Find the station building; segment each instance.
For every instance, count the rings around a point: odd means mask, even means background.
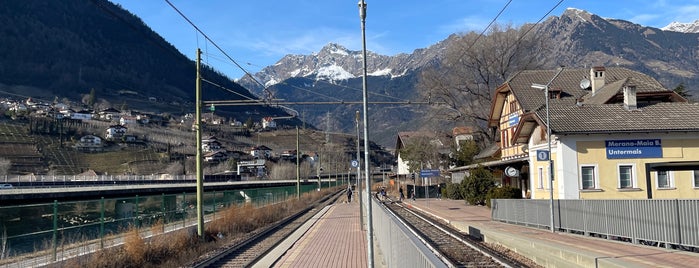
[[[699,199],[699,104],[691,103],[673,91],[665,88],[656,80],[644,74],[622,67],[594,67],[589,69],[569,69],[557,70],[527,70],[518,73],[497,88],[492,102],[489,126],[498,129],[500,136],[499,150],[501,155],[499,160],[480,164],[513,172],[502,172],[503,182],[522,189],[524,195],[534,199],[549,199],[551,191],[549,170],[553,170],[553,196],[558,199]],[[548,85],[548,112],[547,117],[546,93],[541,85]],[[549,144],[547,126],[550,126],[550,153]]]

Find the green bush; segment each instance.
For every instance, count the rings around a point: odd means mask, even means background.
[[[456,183],[447,183],[443,190],[443,196],[449,199],[458,200],[462,199],[464,198],[462,194],[461,185]]]
[[[495,182],[492,173],[486,169],[482,165],[477,168],[472,170],[468,176],[465,176],[463,181],[461,182],[462,194],[467,203],[473,205],[486,205],[486,195],[491,188],[495,187]]]
[[[486,195],[486,206],[490,208],[491,206],[491,199],[522,199],[521,189],[510,186],[500,186],[502,187],[491,188]]]

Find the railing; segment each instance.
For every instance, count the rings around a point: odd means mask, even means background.
[[[447,266],[417,238],[417,236],[404,226],[397,217],[393,214],[384,206],[374,198],[370,198],[372,201],[372,218],[374,229],[374,236],[376,240],[378,249],[380,249],[387,267],[445,267]]]
[[[82,181],[86,182],[97,181],[144,181],[165,180],[172,181],[195,180],[197,176],[193,175],[180,175],[158,174],[151,175],[8,175],[0,176],[0,182],[7,183],[16,183],[18,184],[34,182],[67,182]]]
[[[121,198],[68,202],[56,202],[45,204],[0,207],[0,239],[6,246],[0,248],[0,267],[27,267],[27,262],[13,262],[9,264],[3,259],[20,260],[29,255],[39,255],[47,257],[31,259],[32,261],[49,262],[67,257],[84,254],[85,252],[112,246],[122,234],[132,228],[147,230],[161,227],[163,232],[187,227],[196,224],[196,195],[183,193],[174,195],[136,196],[128,198]],[[295,187],[271,187],[230,191],[208,192],[204,193],[203,206],[207,221],[222,217],[221,211],[230,206],[250,203],[260,207],[286,201],[295,194]],[[302,185],[301,192],[315,191],[317,185]],[[87,248],[86,243],[92,245]]]
[[[691,247],[695,250],[699,249],[699,233],[696,228],[699,224],[699,200],[554,200],[554,228],[558,230],[646,245],[664,246],[669,248],[684,247]],[[493,220],[543,228],[550,228],[550,213],[549,200],[493,199],[491,214]]]

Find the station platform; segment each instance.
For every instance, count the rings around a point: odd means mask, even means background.
[[[300,228],[291,238],[284,241],[263,260],[257,263],[254,267],[356,267],[360,268],[368,266],[367,259],[367,247],[366,232],[361,229],[359,203],[357,199],[350,203],[339,203],[326,207],[304,226]]]
[[[549,230],[527,227],[513,224],[509,224],[491,220],[491,213],[489,208],[480,206],[472,206],[465,204],[464,200],[456,200],[419,199],[415,200],[406,200],[402,203],[407,206],[411,206],[432,215],[473,236],[482,237],[484,241],[501,245],[528,257],[545,267],[699,267],[699,253],[697,253],[646,246],[559,232],[554,233]]]

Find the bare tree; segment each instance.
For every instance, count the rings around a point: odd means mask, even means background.
[[[442,163],[442,158],[439,152],[439,148],[433,143],[431,138],[426,136],[419,136],[414,138],[400,150],[400,154],[403,160],[407,162],[410,173],[416,172],[424,168],[438,168]]]
[[[426,98],[434,102],[444,103],[444,105],[434,106],[432,113],[434,119],[448,120],[457,125],[468,125],[476,127],[489,140],[494,140],[494,134],[486,128],[490,114],[490,107],[494,90],[515,73],[527,69],[539,68],[543,65],[542,42],[527,31],[531,26],[526,26],[516,29],[509,25],[505,26],[493,25],[487,34],[482,36],[473,32],[458,37],[447,47],[444,59],[432,69],[423,72],[420,81],[420,88],[425,88],[420,93]]]

